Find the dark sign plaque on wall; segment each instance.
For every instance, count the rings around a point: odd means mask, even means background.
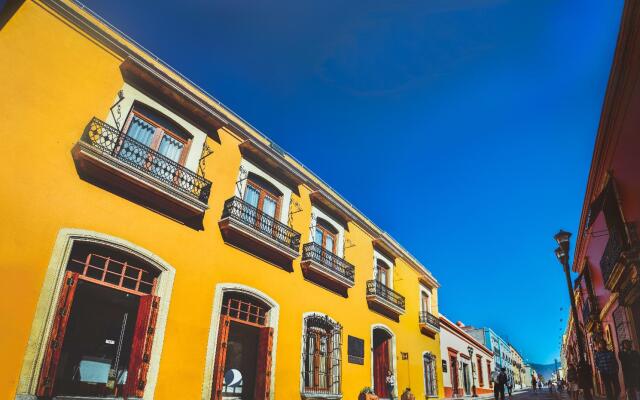
[[[353,336],[348,335],[348,362],[350,363],[362,365],[364,364],[364,340]]]
[[[447,371],[447,360],[443,359],[442,360],[442,372],[446,373]]]

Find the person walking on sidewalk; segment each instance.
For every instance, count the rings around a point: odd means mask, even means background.
[[[571,400],[578,400],[578,378],[577,371],[573,363],[569,363],[567,370],[566,379],[568,384],[567,387]]]
[[[636,392],[639,388],[640,368],[640,353],[637,351],[632,349],[632,345],[630,340],[622,340],[622,349],[618,355],[623,375],[627,396],[627,400],[637,400]]]
[[[620,386],[618,378],[618,363],[615,355],[612,351],[608,349],[604,340],[601,340],[598,345],[598,351],[596,352],[594,357],[596,366],[601,376],[603,385],[605,389],[607,400],[618,400],[620,393]]]
[[[494,400],[505,400],[505,385],[507,381],[506,369],[504,367],[499,370],[497,368],[492,375],[492,380],[494,384]]]
[[[393,374],[391,370],[388,370],[387,376],[386,379],[386,383],[389,395],[391,400],[395,399],[394,395],[395,381]]]
[[[531,375],[531,381],[534,394],[535,393],[537,392],[537,380],[534,374]]]

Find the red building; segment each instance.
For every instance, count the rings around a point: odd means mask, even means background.
[[[593,366],[594,343],[603,338],[617,354],[622,340],[629,339],[637,350],[640,344],[640,309],[639,260],[640,248],[637,232],[640,219],[640,29],[640,2],[627,0],[624,6],[616,48],[602,110],[582,211],[579,230],[577,234],[573,268],[579,275],[575,282],[574,292],[581,326],[584,333],[588,359]],[[567,330],[569,337],[566,342],[565,355],[568,361],[575,361],[578,357],[575,342],[576,330],[572,327]],[[596,393],[602,393],[600,378],[594,367],[593,376]],[[621,373],[620,382],[624,387]]]

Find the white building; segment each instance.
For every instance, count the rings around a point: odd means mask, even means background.
[[[455,397],[472,396],[474,389],[478,395],[492,393],[491,372],[495,369],[494,354],[480,342],[463,330],[464,325],[459,321],[456,325],[441,314],[440,319],[441,328],[440,333],[443,385],[446,397]]]

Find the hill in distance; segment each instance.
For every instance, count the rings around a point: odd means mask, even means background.
[[[546,380],[550,379],[553,374],[555,374],[555,365],[554,363],[548,364],[541,364],[531,363],[531,367],[536,370],[537,374],[543,376],[544,380]],[[560,364],[558,364],[558,368],[560,368]]]

